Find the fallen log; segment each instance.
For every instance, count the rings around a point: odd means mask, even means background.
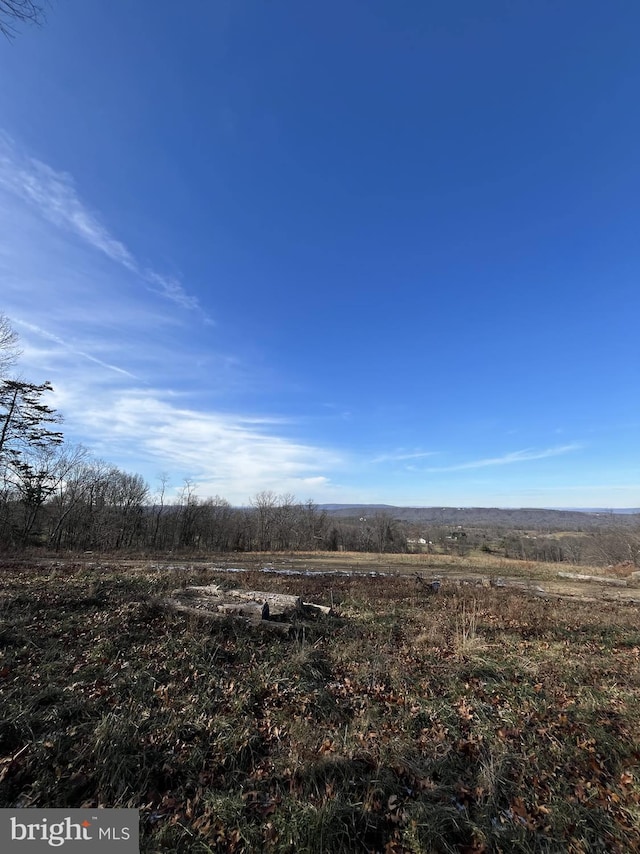
[[[238,601],[245,601],[269,605],[269,616],[285,616],[303,612],[303,599],[299,596],[261,591],[249,591],[242,589],[223,590],[217,585],[212,585],[187,587],[184,591],[174,591],[174,595],[182,593],[191,596],[202,596],[218,598],[226,603],[234,604]]]
[[[169,598],[164,600],[164,604],[171,610],[179,613],[183,613],[200,619],[211,620],[225,620],[231,615],[218,611],[212,611],[205,608],[199,608],[185,605],[174,599]],[[268,620],[257,619],[243,616],[233,615],[235,618],[240,620],[251,626],[267,633],[276,634],[283,636],[289,636],[293,628],[292,624],[280,622],[272,622]]]
[[[267,620],[269,617],[269,604],[266,602],[262,603],[255,601],[249,601],[240,603],[228,603],[218,604],[216,607],[219,613],[235,616],[243,616],[258,620]]]
[[[165,602],[172,610],[206,619],[230,617],[238,618],[253,626],[282,635],[289,635],[292,631],[297,630],[300,617],[304,615],[332,615],[334,610],[330,607],[309,602],[304,603],[300,596],[263,591],[251,591],[240,589],[225,590],[216,584],[175,589]],[[287,618],[295,618],[296,625],[292,626]],[[304,626],[299,629],[304,632]]]
[[[260,591],[247,591],[239,589],[235,589],[224,592],[224,598],[230,600],[236,599],[253,601],[260,603],[267,603],[269,607],[269,616],[290,616],[301,613],[303,609],[302,597],[298,596]]]
[[[223,596],[224,592],[220,586],[216,584],[210,584],[212,585],[196,586],[190,586],[185,588],[183,592],[192,592],[199,595],[216,596]]]
[[[314,603],[303,602],[302,606],[304,610],[309,610],[325,615],[329,616],[334,613],[332,608],[328,606],[319,605]]]
[[[163,604],[171,610],[197,617],[215,619],[222,619],[225,615],[216,610],[214,611],[204,607],[200,608],[193,605],[187,605],[173,598],[167,598],[163,600]]]

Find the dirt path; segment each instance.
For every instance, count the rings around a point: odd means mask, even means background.
[[[193,559],[170,555],[157,559],[123,559],[95,553],[86,553],[75,558],[50,557],[9,561],[11,565],[35,566],[56,569],[121,569],[128,572],[199,570],[241,575],[250,572],[288,576],[368,576],[375,578],[402,575],[412,576],[426,584],[437,578],[444,584],[515,589],[531,595],[552,598],[570,598],[596,602],[640,603],[640,582],[630,577],[622,578],[609,575],[604,568],[515,561],[484,556],[477,558],[458,558],[446,555],[376,555],[356,553],[317,553],[288,555],[256,554],[220,555]]]

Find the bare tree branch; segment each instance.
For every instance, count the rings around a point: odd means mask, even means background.
[[[10,367],[14,365],[20,353],[18,345],[18,337],[12,327],[8,318],[4,315],[0,313],[0,380],[4,379]]]
[[[10,39],[14,38],[17,32],[17,25],[23,23],[40,24],[44,19],[44,8],[43,4],[34,0],[0,0],[0,32]]]

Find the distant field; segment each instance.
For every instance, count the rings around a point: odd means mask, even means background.
[[[140,808],[143,852],[476,852],[640,852],[640,609],[630,577],[621,587],[559,579],[557,564],[427,555],[376,556],[332,553],[288,556],[253,555],[191,562],[119,561],[93,554],[77,560],[4,564],[0,582],[0,806],[128,806]],[[297,594],[335,608],[336,614],[299,628],[291,639],[263,635],[231,618],[210,623],[164,609],[162,598],[178,586],[213,583]],[[606,577],[605,571],[562,565],[561,569]],[[431,593],[427,583],[436,574],[443,579],[439,593]]]

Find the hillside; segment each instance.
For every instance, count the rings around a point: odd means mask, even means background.
[[[591,511],[526,508],[511,509],[497,508],[409,507],[398,507],[390,505],[334,505],[321,505],[332,516],[343,518],[355,518],[382,513],[388,514],[398,521],[421,524],[474,527],[495,527],[514,530],[573,530],[578,531],[593,528],[640,527],[640,513],[636,511]]]

